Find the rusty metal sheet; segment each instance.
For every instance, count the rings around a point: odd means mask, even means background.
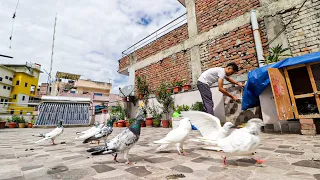
[[[279,119],[281,120],[285,120],[294,119],[294,113],[292,108],[292,104],[290,98],[287,86],[285,79],[285,77],[281,70],[276,68],[269,68],[268,71],[270,79],[270,81],[273,93],[277,111]]]

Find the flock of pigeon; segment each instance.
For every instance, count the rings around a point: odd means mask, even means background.
[[[197,111],[185,111],[180,114],[181,119],[179,122],[179,126],[168,133],[164,138],[153,142],[161,145],[157,150],[157,152],[162,150],[171,145],[175,145],[180,156],[189,154],[183,150],[183,146],[189,135],[192,129],[192,125],[198,129],[202,136],[189,140],[202,143],[206,146],[202,148],[209,150],[221,151],[223,154],[223,165],[227,165],[226,158],[232,156],[242,156],[253,155],[260,143],[260,132],[263,121],[260,119],[255,118],[248,121],[245,127],[240,129],[236,129],[230,133],[230,129],[234,126],[232,123],[228,122],[221,126],[220,120],[216,117],[206,113]],[[90,148],[85,151],[92,153],[90,155],[112,154],[114,157],[114,161],[118,163],[117,158],[118,153],[123,153],[127,164],[131,164],[128,158],[129,151],[139,139],[141,130],[141,123],[145,117],[141,105],[135,121],[127,128],[115,137],[109,141],[107,141],[107,137],[112,133],[112,124],[115,119],[113,116],[107,123],[97,124],[88,130],[81,132],[77,132],[77,136],[76,139],[83,139],[83,143],[97,141],[104,140],[104,145]],[[39,135],[44,138],[35,143],[51,139],[53,145],[56,138],[63,133],[62,121],[59,121],[58,127],[49,133]],[[256,160],[256,163],[263,163],[263,160]]]

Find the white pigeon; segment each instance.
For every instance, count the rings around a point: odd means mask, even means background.
[[[86,139],[91,137],[99,133],[104,126],[105,126],[104,121],[103,123],[98,126],[98,127],[87,132],[86,133],[76,137],[75,139]]]
[[[225,138],[217,140],[218,141],[205,141],[213,145],[217,145],[219,147],[207,147],[207,149],[218,150],[222,150],[225,155],[223,158],[223,164],[227,166],[226,159],[227,157],[236,156],[242,156],[253,155],[260,143],[260,138],[259,136],[261,132],[261,126],[263,126],[264,125],[262,120],[257,118],[252,118],[254,119],[249,120],[244,128],[234,130],[230,135]],[[263,163],[263,160],[256,160],[257,163]]]
[[[37,143],[50,139],[51,139],[52,143],[52,145],[56,145],[54,141],[57,137],[63,133],[64,127],[63,128],[62,123],[61,119],[58,123],[57,127],[52,131],[48,133],[44,134],[40,134],[40,137],[44,137],[45,138],[38,140],[40,141],[34,142]]]
[[[179,155],[184,155],[188,154],[184,151],[183,146],[183,145],[191,131],[192,127],[191,128],[191,123],[189,118],[185,118],[181,120],[180,121],[179,127],[170,131],[166,136],[166,137],[160,140],[156,141],[154,141],[154,143],[159,144],[163,144],[156,150],[159,151],[165,148],[169,145],[171,144],[175,144],[178,151]]]
[[[87,133],[98,128],[99,124],[98,122],[95,122],[93,126],[94,127],[92,127],[89,129],[85,131],[80,132],[76,132],[77,135],[82,135]]]
[[[207,140],[217,140],[223,138],[227,136],[230,130],[234,125],[230,122],[226,122],[222,128],[219,118],[207,113],[199,111],[182,111],[180,116],[190,118],[191,123],[199,130],[202,136],[203,137],[197,137],[197,139],[190,139],[191,141],[200,142],[204,142]]]

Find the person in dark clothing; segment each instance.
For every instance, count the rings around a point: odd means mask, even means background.
[[[237,82],[229,77],[230,76],[237,72],[239,68],[238,68],[237,64],[232,62],[228,64],[225,68],[219,67],[211,68],[203,72],[200,76],[197,83],[198,90],[200,91],[201,97],[203,101],[204,107],[207,113],[214,115],[214,110],[213,112],[214,104],[212,98],[212,94],[210,88],[213,84],[218,82],[219,91],[233,99],[233,100],[238,102],[240,100],[235,96],[231,95],[223,86],[224,79],[225,79],[231,83],[235,84],[239,86],[244,87],[244,84]]]

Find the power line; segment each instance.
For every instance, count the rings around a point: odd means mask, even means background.
[[[11,34],[9,40],[10,38],[10,45],[9,47],[11,50],[12,38],[14,25],[16,14],[17,9],[19,4],[19,0],[18,0],[14,13],[12,17],[13,19],[12,27]]]

